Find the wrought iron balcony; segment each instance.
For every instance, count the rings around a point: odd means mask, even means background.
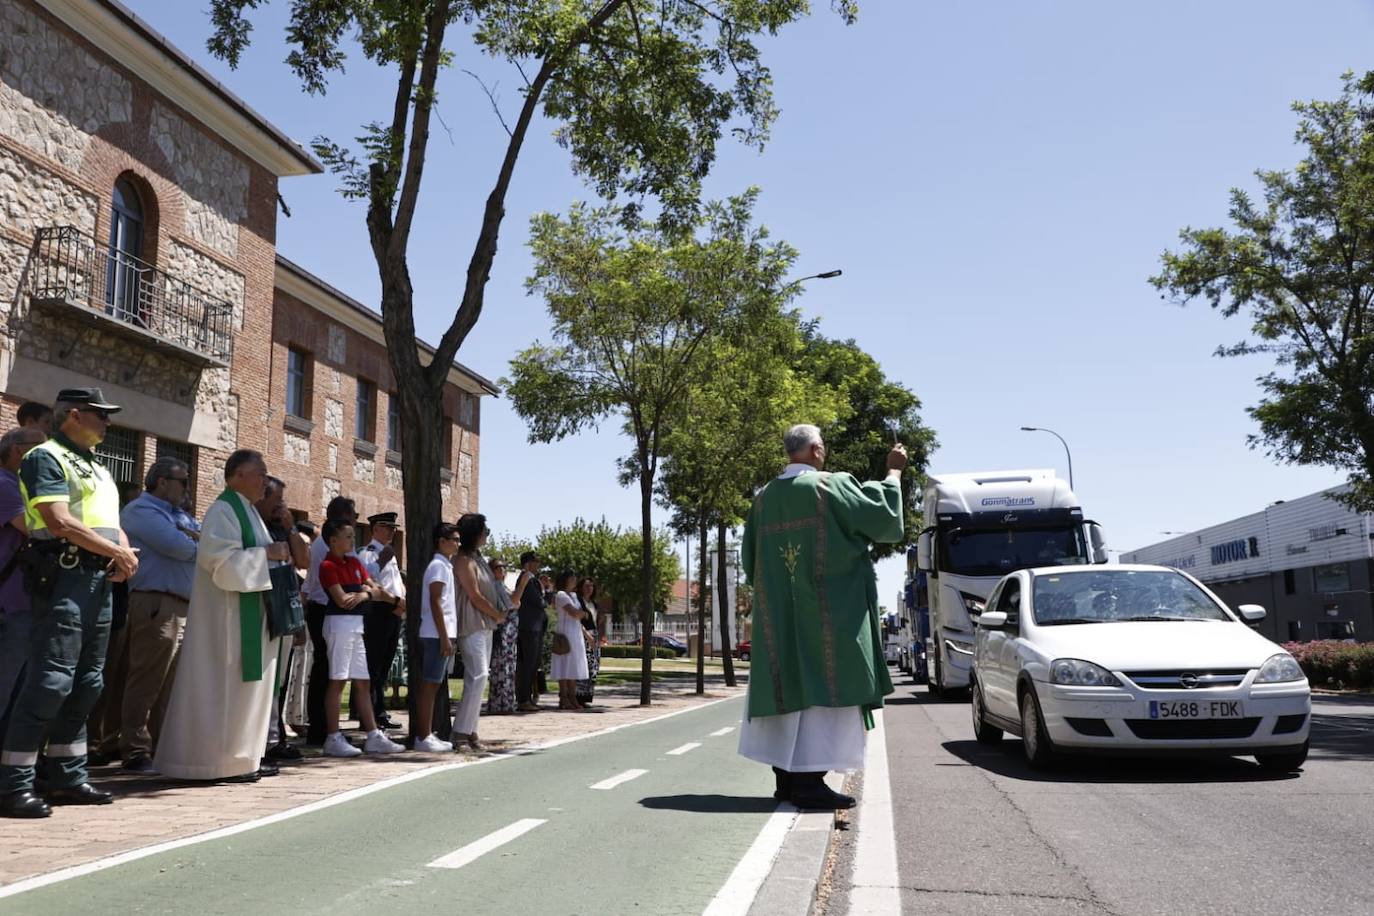
[[[60,310],[61,317],[78,319],[106,331],[131,335],[152,348],[169,352],[198,366],[228,367],[232,354],[233,307],[224,301],[137,258],[114,249],[72,226],[39,228],[29,257],[27,287],[33,304]]]

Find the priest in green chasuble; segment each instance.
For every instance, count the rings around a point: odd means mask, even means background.
[[[862,770],[866,740],[874,712],[893,689],[885,661],[875,573],[870,554],[871,544],[900,542],[904,534],[900,475],[907,462],[906,448],[896,444],[887,457],[888,474],[885,480],[861,483],[848,473],[824,473],[825,448],[818,427],[799,424],[788,431],[783,442],[791,463],[756,496],[745,523],[741,562],[753,592],[752,650],[747,711],[738,748],[744,757],[772,766],[776,779],[775,797],[803,808],[832,809],[853,807],[854,798],[831,791],[822,780],[826,772]]]

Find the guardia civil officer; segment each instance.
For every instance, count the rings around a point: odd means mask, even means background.
[[[398,512],[383,512],[368,517],[373,539],[358,554],[358,558],[371,578],[381,586],[392,600],[372,601],[364,617],[364,640],[370,677],[374,713],[379,728],[397,728],[400,724],[390,719],[385,706],[385,687],[397,649],[401,625],[406,613],[404,578],[395,555],[393,544],[397,528]]]
[[[24,457],[19,474],[29,536],[24,549],[23,566],[34,616],[31,648],[24,682],[0,749],[0,817],[45,817],[51,814],[50,804],[109,804],[113,797],[86,782],[86,719],[102,688],[102,676],[111,623],[111,583],[127,580],[137,569],[137,559],[121,529],[119,495],[111,475],[91,450],[105,439],[111,415],[121,409],[106,402],[99,388],[70,388],[59,391],[53,415],[59,431]],[[46,733],[47,743],[47,802],[33,793],[35,764]]]

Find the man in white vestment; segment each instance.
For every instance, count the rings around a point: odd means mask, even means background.
[[[274,543],[253,504],[262,498],[268,474],[262,454],[240,449],[228,458],[225,468],[226,489],[207,511],[200,534],[194,586],[189,605],[181,654],[154,763],[158,772],[170,777],[189,780],[256,780],[268,731],[277,656],[277,641],[269,638],[263,599],[271,587],[268,562],[289,560],[289,549],[286,543]]]

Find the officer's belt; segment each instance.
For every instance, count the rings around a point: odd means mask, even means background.
[[[82,568],[95,571],[102,571],[108,568],[112,558],[97,554],[64,540],[31,539],[26,544],[26,548],[40,554],[58,555],[58,566],[63,569]]]

